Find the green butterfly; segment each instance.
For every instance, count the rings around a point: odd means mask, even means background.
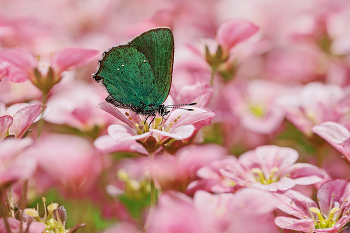
[[[156,116],[156,112],[163,117],[169,113],[166,107],[174,108],[181,105],[172,105],[164,106],[163,103],[167,99],[171,86],[174,55],[174,39],[172,31],[168,28],[162,27],[149,30],[141,34],[126,44],[122,44],[114,47],[103,53],[103,56],[96,71],[92,76],[98,83],[102,83],[105,87],[109,94],[105,101],[113,104],[117,107],[131,109],[136,113],[146,115],[146,119],[150,116]],[[184,105],[194,105],[194,103]]]

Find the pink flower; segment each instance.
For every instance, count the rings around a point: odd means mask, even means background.
[[[240,19],[231,19],[226,21],[220,25],[217,31],[216,39],[218,43],[218,44],[222,46],[224,50],[228,51],[232,48],[237,44],[241,42],[246,40],[256,33],[259,29],[259,27],[250,22],[246,20]]]
[[[113,139],[108,135],[104,135],[99,137],[94,141],[94,145],[97,150],[106,153],[121,151],[125,151],[136,152],[142,154],[148,154],[148,152],[144,149],[145,148],[135,141],[131,140],[125,141],[116,141]]]
[[[114,119],[111,115],[98,110],[96,107],[100,102],[104,100],[103,95],[105,94],[103,90],[96,85],[76,81],[72,81],[65,85],[60,85],[55,88],[47,104],[52,110],[50,114],[45,119],[46,121],[57,124],[65,124],[77,128],[82,131],[88,133],[92,133],[94,130],[103,128],[103,126]]]
[[[14,82],[22,82],[29,79],[36,86],[42,91],[48,93],[53,86],[61,80],[63,71],[75,69],[76,67],[84,65],[99,53],[97,50],[73,48],[67,48],[56,52],[49,58],[50,62],[48,63],[38,61],[38,58],[33,54],[27,50],[20,48],[9,48],[0,50],[0,60],[9,62],[11,66],[7,68],[7,75],[10,80]]]
[[[113,104],[105,102],[99,105],[99,108],[111,114],[127,125],[121,125],[117,124],[109,126],[108,131],[109,135],[116,141],[136,140],[144,146],[149,151],[156,151],[159,147],[168,144],[169,146],[173,140],[184,140],[190,137],[201,128],[206,125],[208,125],[215,114],[207,110],[190,106],[193,111],[189,111],[182,109],[177,109],[173,110],[168,114],[166,119],[162,123],[162,118],[157,117],[148,128],[148,122],[144,124],[145,119],[131,111],[116,108]]]
[[[182,191],[183,193],[186,189],[189,183],[197,178],[196,173],[198,169],[207,165],[212,161],[217,160],[221,158],[227,154],[226,150],[220,146],[207,144],[202,146],[191,146],[185,147],[181,149],[173,156],[156,156],[154,163],[152,167],[155,179],[161,188],[161,190],[165,190],[169,189]]]
[[[343,227],[350,221],[349,211],[350,185],[348,180],[330,180],[321,185],[317,193],[317,198],[319,205],[318,205],[312,200],[297,191],[291,190],[275,193],[275,195],[281,202],[276,206],[281,210],[297,218],[287,217],[276,217],[275,222],[280,228],[304,232],[322,232],[335,233],[340,232]]]
[[[149,232],[152,233],[156,232],[169,233],[174,232],[199,233],[209,233],[213,232],[220,233],[228,232],[233,233],[246,232],[244,233],[267,232],[279,232],[273,221],[273,216],[272,211],[276,208],[274,207],[275,201],[273,195],[259,190],[247,188],[240,191],[234,194],[225,194],[215,195],[202,191],[197,191],[194,196],[193,200],[181,193],[169,192],[162,194],[159,200],[159,204],[156,210]]]
[[[348,112],[350,104],[349,102],[350,92],[336,85],[330,84],[327,85],[316,82],[314,83],[310,83],[304,86],[298,96],[285,96],[280,98],[278,102],[285,110],[287,119],[293,123],[296,127],[304,133],[309,136],[312,134],[312,127],[326,121],[337,121]]]
[[[223,176],[220,170],[229,167],[234,167],[239,163],[237,159],[233,156],[226,156],[224,158],[212,161],[208,165],[201,168],[197,171],[197,174],[201,179],[192,182],[188,187],[187,193],[193,193],[198,189],[216,193],[233,192],[240,188],[235,182],[230,179]]]
[[[335,122],[325,122],[321,124],[313,127],[313,132],[317,134],[328,142],[341,153],[345,156],[345,157],[350,163],[350,133],[348,129],[341,125]]]
[[[32,140],[30,138],[18,139],[12,138],[8,138],[0,143],[0,187],[10,183],[15,182],[21,179],[27,179],[31,177],[34,173],[36,168],[37,168],[37,164],[35,160],[31,158],[19,157],[19,154],[24,152],[22,151],[27,148],[32,144]]]
[[[241,125],[246,129],[261,134],[269,134],[275,132],[282,123],[285,114],[283,109],[276,104],[275,99],[288,91],[287,88],[279,84],[262,80],[250,81],[247,85],[242,86],[237,83],[233,82],[227,86],[223,93],[233,113],[239,117]]]
[[[23,226],[22,231],[30,233],[40,233],[44,231],[45,229],[45,224],[38,222],[34,221],[29,225],[29,229],[28,226],[25,224],[23,224]],[[16,233],[20,232],[20,221],[14,218],[7,218],[8,223],[12,233]],[[1,218],[0,221],[0,233],[7,233],[5,222],[3,218]],[[27,229],[28,227],[28,231]]]
[[[296,185],[308,185],[318,183],[328,176],[323,170],[313,165],[302,163],[298,163],[294,164],[298,158],[298,153],[293,149],[285,147],[280,147],[270,145],[272,146],[261,146],[252,151],[248,151],[239,157],[238,162],[220,170],[223,176],[230,179],[238,185],[243,186],[252,186],[267,191],[287,190],[292,188]]]
[[[25,102],[29,102],[32,100],[36,99],[40,99],[41,95],[41,94],[40,90],[36,87],[28,80],[24,82],[20,83],[16,83],[12,82],[7,78],[3,78],[2,80],[1,78],[0,93],[0,102],[3,102],[4,104],[8,104]]]
[[[197,103],[196,107],[205,107],[209,101],[213,93],[213,87],[206,83],[202,82],[196,82],[195,84],[191,85],[185,85],[178,89],[172,87],[171,92],[170,91],[171,96],[174,96],[174,104],[193,103]]]
[[[135,226],[125,222],[122,222],[115,226],[110,228],[103,231],[103,233],[139,233],[142,232],[138,230]]]
[[[6,111],[5,105],[1,103],[0,104],[0,141],[4,139],[7,134],[11,134],[15,136],[15,138],[21,138],[27,133],[28,129],[32,124],[40,119],[39,116],[46,107],[39,103],[35,104],[17,104],[10,106]]]
[[[38,169],[33,177],[36,181],[37,186],[37,190],[45,190],[56,185],[71,195],[82,195],[83,192],[91,188],[100,172],[101,167],[99,158],[92,145],[84,139],[73,135],[43,135],[40,141],[21,153],[21,158],[34,158],[38,164]]]

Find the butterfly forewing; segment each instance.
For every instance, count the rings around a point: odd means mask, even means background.
[[[155,100],[155,106],[162,104],[168,96],[170,90],[172,78],[173,63],[174,55],[174,40],[172,32],[169,28],[156,28],[143,33],[132,40],[128,44],[138,49],[141,53],[145,55],[153,71],[156,82],[156,93],[157,97]]]

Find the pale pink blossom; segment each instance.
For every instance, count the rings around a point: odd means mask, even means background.
[[[137,229],[137,227],[131,224],[126,222],[122,222],[113,227],[107,229],[102,232],[105,233],[141,233],[141,231]]]
[[[87,133],[92,133],[93,130],[100,129],[114,119],[111,115],[97,109],[96,106],[104,100],[103,95],[105,95],[104,91],[96,85],[77,81],[69,81],[71,82],[58,86],[53,90],[52,95],[48,101],[47,104],[52,111],[50,113],[45,119],[46,121],[57,124],[65,124]]]
[[[229,104],[232,112],[239,117],[241,126],[256,133],[265,134],[269,134],[275,132],[281,125],[285,115],[284,110],[275,103],[276,98],[287,92],[290,92],[285,86],[265,80],[254,80],[245,85],[233,82],[224,89],[224,96]]]
[[[61,80],[63,71],[71,70],[86,64],[99,53],[98,50],[74,48],[68,48],[57,51],[49,58],[49,62],[43,62],[40,60],[33,54],[29,51],[21,48],[8,48],[0,50],[0,60],[9,62],[11,66],[7,68],[7,77],[14,82],[22,82],[29,79],[36,86],[42,91],[48,92],[53,86]]]
[[[99,137],[94,141],[94,145],[97,150],[106,153],[120,151],[125,151],[136,152],[142,154],[148,154],[146,150],[140,144],[135,141],[131,140],[125,141],[116,141],[108,135],[104,135]]]
[[[45,229],[45,224],[39,222],[33,221],[29,226],[26,224],[22,224],[22,231],[24,231],[30,233],[40,233],[44,231]],[[7,222],[8,222],[12,233],[20,233],[20,226],[21,222],[18,220],[14,218],[7,218]],[[0,233],[8,233],[6,229],[5,221],[2,217],[0,220]]]
[[[182,104],[193,103],[197,103],[196,106],[199,107],[205,107],[209,101],[213,93],[213,87],[206,83],[202,82],[196,82],[195,84],[189,85],[185,85],[178,89],[177,89],[173,87],[170,92],[171,96],[174,96],[174,104]]]
[[[321,169],[313,165],[304,163],[295,163],[299,157],[298,152],[291,148],[268,145],[266,146],[261,146],[251,151],[249,151],[241,155],[238,159],[239,163],[234,163],[228,164],[228,166],[220,170],[223,176],[230,179],[238,185],[241,186],[251,186],[262,190],[269,191],[287,190],[292,188],[296,185],[308,185],[317,183],[323,181],[323,179],[327,178],[327,174]]]
[[[6,137],[10,127],[11,126],[13,122],[13,118],[11,116],[7,115],[3,116],[1,116],[0,119],[0,141],[1,141]]]
[[[10,134],[15,136],[15,138],[22,138],[27,132],[29,128],[32,124],[40,119],[39,116],[46,107],[39,103],[35,104],[17,104],[13,105],[6,109],[4,104],[0,103],[0,127],[1,125],[0,132],[0,140],[3,140],[6,135]]]
[[[343,227],[350,221],[349,210],[350,186],[348,180],[331,180],[322,184],[317,193],[318,206],[313,200],[294,190],[290,190],[283,192],[276,192],[275,195],[281,202],[276,206],[281,210],[295,217],[276,217],[275,222],[281,229],[289,229],[308,233],[311,232],[322,232],[335,233],[340,232]]]
[[[222,46],[224,50],[228,51],[236,45],[241,42],[246,40],[256,33],[259,29],[259,27],[250,22],[246,20],[240,19],[231,19],[222,23],[219,27],[217,31],[216,39],[218,43],[218,44]]]
[[[324,65],[320,59],[322,55],[318,50],[311,46],[305,46],[303,47],[299,45],[295,46],[289,45],[282,48],[276,48],[269,52],[266,57],[266,72],[269,79],[274,80],[280,82],[294,84],[295,82],[302,83],[306,83],[318,80],[320,77],[319,72],[321,71],[317,70],[318,66]]]
[[[175,155],[156,156],[154,162],[152,166],[152,170],[156,181],[161,188],[161,190],[165,190],[169,189],[181,191],[183,192],[186,191],[188,184],[197,178],[196,172],[202,167],[206,166],[212,161],[217,160],[221,158],[227,154],[226,150],[220,146],[207,144],[202,146],[194,146],[194,145],[185,147],[177,151]]]
[[[108,134],[116,141],[138,140],[148,151],[155,151],[162,145],[168,143],[171,139],[178,140],[184,140],[190,137],[201,128],[206,125],[208,125],[215,114],[211,111],[195,107],[190,107],[194,111],[189,111],[182,109],[176,109],[171,111],[162,122],[162,118],[157,117],[148,128],[149,120],[144,125],[145,119],[131,111],[120,109],[120,110],[110,103],[105,102],[98,105],[101,109],[111,114],[127,125],[123,125],[115,124],[108,127]]]
[[[278,102],[285,110],[287,119],[293,123],[296,127],[304,133],[309,136],[312,134],[312,127],[326,121],[334,121],[336,122],[349,111],[350,105],[349,100],[350,92],[334,84],[323,84],[316,82],[307,84],[303,87],[299,95],[294,95],[284,96],[279,99]]]
[[[197,191],[193,200],[181,193],[168,192],[161,195],[149,232],[162,232],[164,233],[177,232],[195,233],[199,232],[206,233],[215,232],[219,233],[230,232],[246,232],[246,233],[259,231],[264,232],[279,232],[277,227],[273,223],[273,213],[275,201],[274,196],[269,193],[254,189],[244,189],[234,194],[225,194],[215,195],[202,191]]]
[[[220,170],[229,167],[234,167],[239,163],[236,157],[232,156],[226,156],[226,157],[212,161],[208,165],[201,168],[197,171],[197,176],[202,179],[192,181],[188,187],[187,193],[194,193],[197,189],[204,190],[210,192],[218,193],[233,192],[242,187],[238,185],[230,179],[223,176]]]
[[[350,133],[348,129],[338,123],[334,122],[324,122],[324,123],[317,125],[313,127],[313,132],[317,134],[323,138],[328,142],[341,153],[345,156],[346,160],[350,162]]]
[[[33,177],[36,181],[37,185],[37,190],[41,190],[43,191],[54,186],[55,185],[59,187],[70,195],[82,195],[83,192],[90,189],[101,170],[100,160],[92,145],[86,139],[71,135],[59,135],[52,134],[48,135],[43,135],[39,141],[29,148],[21,153],[22,158],[34,158],[38,164],[38,169]]]
[[[8,104],[24,102],[30,102],[31,100],[38,99],[41,97],[41,93],[39,89],[36,87],[28,80],[21,83],[16,83],[12,82],[6,77],[1,79],[0,92],[0,102],[2,102],[8,105]]]
[[[15,182],[21,179],[24,180],[30,178],[34,174],[37,164],[35,160],[31,158],[23,157],[18,156],[27,148],[32,144],[32,140],[30,138],[18,139],[12,138],[8,138],[0,143],[0,186],[2,186],[10,183]]]

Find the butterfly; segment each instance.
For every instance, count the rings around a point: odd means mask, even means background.
[[[128,43],[119,45],[111,48],[103,54],[102,58],[99,62],[98,67],[92,78],[97,82],[103,84],[109,94],[105,100],[120,108],[130,109],[136,113],[145,115],[147,120],[150,115],[155,117],[157,113],[163,118],[170,112],[167,108],[178,108],[183,105],[194,105],[197,103],[164,106],[163,102],[167,99],[171,87],[174,55],[174,39],[173,34],[170,28],[162,27],[158,27],[147,31],[137,36]],[[185,109],[190,111],[194,109]]]

